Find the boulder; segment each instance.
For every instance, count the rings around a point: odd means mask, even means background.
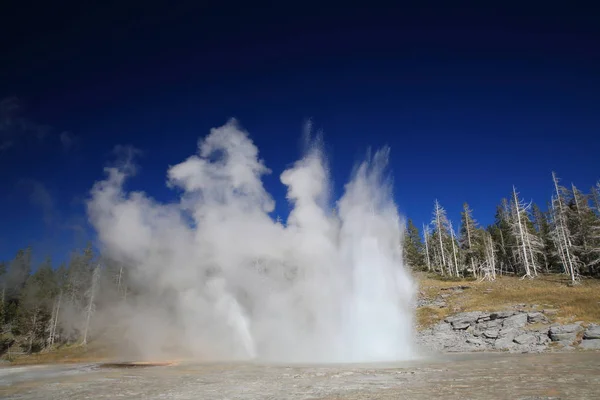
[[[515,347],[517,345],[513,342],[513,338],[498,338],[494,343],[494,348],[500,350],[510,350],[510,349]]]
[[[498,312],[494,312],[490,314],[490,317],[492,320],[497,319],[501,319],[506,318],[512,316],[516,314],[516,311],[500,311]]]
[[[538,340],[536,336],[532,334],[526,333],[525,333],[515,337],[513,340],[515,343],[523,345],[528,345],[533,344],[538,342]]]
[[[589,339],[587,340],[583,340],[580,345],[579,347],[586,350],[600,350],[600,339]]]
[[[465,312],[454,315],[446,318],[445,322],[451,323],[453,328],[458,330],[462,329],[466,329],[468,327],[473,324],[474,325],[478,319],[483,317],[488,313],[484,313],[477,311],[472,312]]]
[[[483,332],[483,336],[486,338],[491,339],[495,339],[499,337],[499,330],[495,330],[491,329]]]
[[[542,313],[540,312],[531,312],[527,314],[527,322],[530,323],[547,323],[548,321],[547,317]]]
[[[477,327],[482,330],[493,329],[497,329],[501,328],[502,324],[502,319],[493,319],[495,320],[491,320],[478,323]]]
[[[558,344],[561,345],[560,351],[561,350],[566,351],[570,351],[575,349],[576,348],[572,346],[573,343],[569,341],[558,341]]]
[[[432,331],[432,333],[436,333],[452,331],[452,327],[450,324],[442,322],[439,323],[433,326]]]
[[[537,333],[536,338],[537,336],[537,343],[544,346],[548,345],[551,341],[550,337],[545,333]]]
[[[471,326],[471,322],[465,321],[456,321],[451,323],[452,328],[456,330],[464,330]]]
[[[560,333],[556,334],[551,334],[550,337],[552,341],[557,342],[573,343],[577,338],[577,333]]]
[[[483,346],[486,344],[483,340],[476,338],[469,338],[465,341],[468,343],[477,345],[482,346]]]
[[[520,313],[509,317],[505,319],[503,323],[503,327],[508,328],[524,328],[528,321],[528,315],[525,313]]]
[[[600,326],[598,325],[590,325],[585,331],[583,337],[584,340],[589,340],[600,339]]]
[[[571,324],[569,325],[559,325],[551,326],[549,330],[549,335],[552,341],[567,342],[571,343],[576,340],[578,333],[584,329],[578,324]]]
[[[499,337],[507,339],[511,341],[517,336],[524,332],[523,331],[513,328],[507,328],[509,329],[504,328],[499,331]]]

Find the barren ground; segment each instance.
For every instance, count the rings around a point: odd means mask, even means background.
[[[253,364],[194,364],[182,363],[177,365],[124,368],[113,365],[88,364],[16,367],[0,369],[0,397],[8,399],[112,399],[116,398],[143,399],[345,399],[429,399],[438,397],[446,399],[600,399],[600,354],[593,351],[528,355],[490,354],[476,354],[457,356],[445,356],[441,359],[389,365],[305,366],[269,366]]]

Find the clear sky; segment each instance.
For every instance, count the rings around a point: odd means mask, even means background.
[[[86,220],[83,202],[93,183],[101,177],[115,145],[132,145],[142,150],[140,174],[129,185],[161,200],[173,199],[174,193],[165,187],[166,168],[195,153],[197,139],[234,116],[249,131],[272,174],[264,182],[279,204],[275,212],[285,217],[288,209],[278,174],[301,155],[300,139],[305,120],[312,117],[314,127],[323,131],[338,196],[355,163],[364,157],[367,147],[391,146],[391,168],[395,181],[395,195],[400,211],[420,224],[429,220],[433,202],[437,197],[457,225],[462,202],[470,204],[480,222],[491,223],[496,206],[515,184],[524,198],[545,205],[552,192],[551,171],[587,191],[600,177],[600,16],[596,10],[542,7],[488,8],[441,7],[367,9],[299,3],[297,7],[268,4],[208,6],[202,1],[148,2],[98,2],[98,6],[64,2],[35,7],[14,1],[0,11],[0,98],[17,97],[21,112],[5,111],[0,136],[0,259],[10,259],[18,248],[32,244],[39,258],[50,253],[56,261],[64,259],[68,250],[95,238]],[[7,114],[28,124],[24,130],[6,126]]]

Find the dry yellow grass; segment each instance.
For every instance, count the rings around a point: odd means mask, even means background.
[[[73,345],[71,346],[63,346],[53,350],[46,352],[35,353],[30,355],[26,354],[21,354],[14,356],[11,360],[11,365],[23,365],[46,364],[69,363],[95,362],[108,360],[106,349],[95,347],[86,347],[78,345]]]
[[[559,322],[575,321],[594,322],[600,322],[600,280],[592,279],[583,279],[579,285],[569,286],[569,280],[559,275],[543,275],[531,280],[512,277],[499,277],[493,282],[478,282],[470,280],[444,281],[422,274],[417,274],[421,295],[432,300],[443,293],[447,293],[446,301],[447,307],[439,309],[434,307],[421,307],[417,312],[417,319],[421,327],[426,327],[453,313],[467,311],[497,311],[507,309],[519,304],[525,304],[540,309],[556,309],[555,320]],[[460,294],[444,289],[460,286],[467,287]]]

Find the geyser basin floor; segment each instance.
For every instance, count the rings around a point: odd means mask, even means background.
[[[106,369],[95,366],[54,366],[21,368],[11,374],[0,368],[0,397],[10,399],[109,399],[120,397],[131,399],[259,399],[267,398],[282,399],[418,399],[445,398],[443,399],[597,399],[600,392],[600,354],[591,352],[581,353],[525,354],[521,355],[501,354],[475,354],[456,356],[445,356],[437,360],[382,365],[312,366],[269,366],[250,364],[184,364],[162,367],[125,369],[121,368]]]

